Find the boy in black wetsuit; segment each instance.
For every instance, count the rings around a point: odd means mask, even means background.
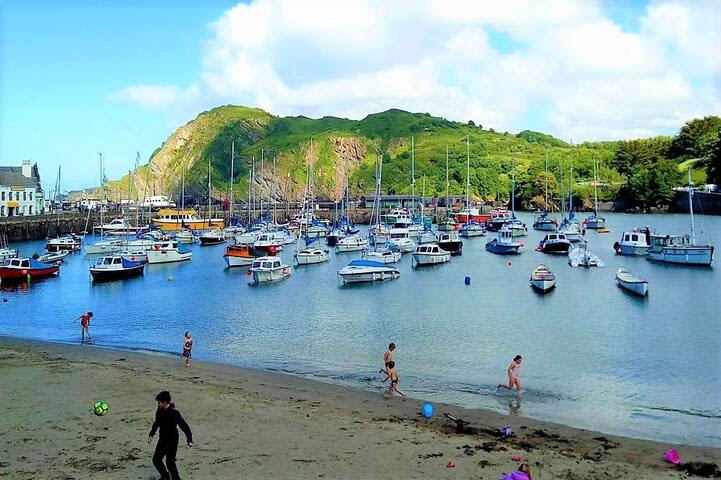
[[[160,429],[159,439],[153,457],[153,463],[161,476],[161,480],[181,480],[175,463],[179,436],[176,426],[180,428],[184,433],[186,437],[188,447],[192,447],[192,433],[188,425],[182,417],[180,413],[171,402],[171,397],[169,391],[162,391],[155,398],[158,404],[154,422],[150,431],[148,439],[148,444],[152,443],[153,437],[158,429]],[[163,458],[164,456],[166,465],[163,464]]]

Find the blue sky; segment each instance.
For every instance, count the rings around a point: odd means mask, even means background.
[[[440,2],[432,0],[391,4],[368,1],[336,2],[289,0],[255,0],[246,4],[216,1],[194,2],[147,1],[114,6],[109,2],[2,2],[0,6],[0,165],[14,165],[27,158],[39,163],[46,190],[52,189],[58,165],[63,165],[63,190],[93,185],[98,182],[98,151],[105,154],[107,176],[114,179],[129,171],[139,150],[143,162],[175,129],[211,106],[229,103],[255,105],[277,114],[336,115],[357,118],[392,107],[421,111],[461,121],[470,119],[498,130],[534,129],[577,140],[627,138],[672,133],[693,116],[720,112],[719,81],[721,66],[710,46],[719,39],[714,27],[720,19],[718,3],[661,1],[645,2],[536,2],[521,0],[518,5]]]

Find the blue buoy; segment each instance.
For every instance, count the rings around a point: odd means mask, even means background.
[[[465,285],[470,285],[471,283],[471,277],[467,276],[466,276],[464,280]]]
[[[433,405],[429,403],[425,403],[422,407],[422,412],[425,418],[431,418],[433,414],[434,409]]]

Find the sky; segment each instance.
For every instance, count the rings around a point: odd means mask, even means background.
[[[689,119],[721,112],[721,1],[511,0],[491,2],[444,0],[400,0],[392,2],[364,0],[251,0],[247,2],[168,0],[98,1],[0,0],[0,165],[19,165],[24,158],[38,163],[46,191],[53,189],[58,168],[62,164],[62,191],[99,184],[99,153],[103,152],[107,178],[118,178],[133,168],[137,152],[143,164],[173,131],[205,110],[223,104],[257,106],[277,115],[336,116],[356,119],[394,107],[465,122],[469,120],[498,131],[538,130],[574,142],[635,138],[673,134]]]

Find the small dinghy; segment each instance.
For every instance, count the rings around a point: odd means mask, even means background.
[[[548,292],[556,286],[556,278],[554,273],[549,270],[546,266],[541,264],[535,268],[530,277],[530,283],[532,287],[541,292],[544,293]]]
[[[43,255],[39,255],[37,258],[33,257],[40,262],[50,264],[55,264],[62,263],[64,258],[70,253],[69,250],[60,250],[55,252],[51,252]]]
[[[646,296],[648,292],[648,281],[643,279],[624,269],[624,267],[619,267],[616,273],[616,282],[618,286],[640,296]]]

